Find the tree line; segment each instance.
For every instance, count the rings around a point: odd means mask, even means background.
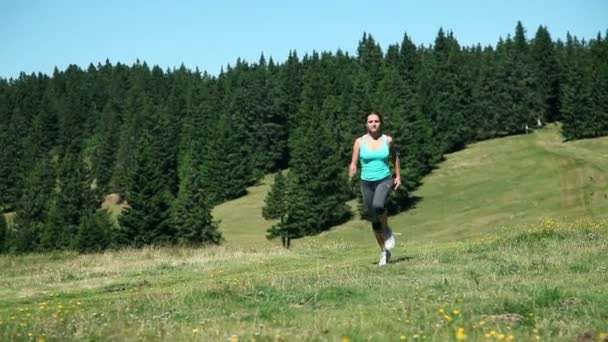
[[[346,202],[358,195],[347,181],[346,169],[354,139],[364,133],[365,114],[378,110],[385,118],[385,131],[393,136],[400,150],[403,187],[392,196],[389,209],[395,213],[407,208],[411,200],[408,195],[445,155],[475,141],[525,132],[539,123],[561,121],[563,137],[568,140],[608,135],[608,37],[600,35],[587,41],[568,35],[565,41],[552,39],[547,28],[541,25],[531,39],[518,21],[513,35],[499,39],[495,46],[461,46],[452,32],[440,29],[432,46],[417,45],[406,33],[402,41],[383,50],[370,34],[364,34],[354,55],[342,51],[309,53],[301,57],[293,50],[282,64],[262,56],[254,64],[239,59],[216,76],[183,66],[166,70],[139,61],[131,66],[107,61],[84,69],[72,65],[62,71],[55,69],[52,75],[23,73],[16,79],[0,79],[0,209],[0,251],[20,252],[68,249],[87,251],[153,244],[221,244],[222,234],[211,214],[213,205],[244,195],[247,187],[256,183],[267,173],[279,172],[262,213],[265,218],[279,220],[268,232],[268,237],[294,238],[316,234],[352,217]],[[119,194],[128,206],[116,221],[100,205],[106,194]]]

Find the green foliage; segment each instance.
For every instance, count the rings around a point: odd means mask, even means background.
[[[141,246],[156,243],[167,243],[175,240],[175,235],[169,219],[171,203],[173,199],[162,172],[160,154],[161,145],[154,138],[154,133],[161,128],[153,122],[148,122],[148,126],[138,143],[137,148],[136,166],[130,173],[131,177],[128,198],[129,207],[119,218],[120,229],[117,238],[117,243],[122,245]]]
[[[283,218],[286,212],[287,206],[287,199],[288,185],[287,180],[282,171],[279,171],[274,179],[274,183],[270,191],[264,200],[265,204],[262,210],[262,215],[266,220],[281,219]]]
[[[544,108],[544,121],[553,122],[560,119],[559,104],[560,72],[554,45],[547,27],[539,26],[534,39],[531,44],[530,54],[535,65],[535,72],[541,98]]]
[[[96,183],[100,193],[109,193],[117,190],[110,188],[110,182],[112,178],[116,157],[116,150],[120,143],[119,136],[120,128],[120,123],[116,106],[108,103],[102,112],[99,127],[99,141],[95,149],[92,162]]]
[[[92,181],[89,170],[77,149],[76,145],[71,145],[62,161],[58,175],[58,181],[57,188],[51,199],[51,204],[43,229],[40,233],[40,249],[63,249],[73,247],[74,241],[82,217],[86,216],[94,212],[99,206],[100,202],[96,197],[91,187]],[[22,214],[22,216],[32,215],[28,214]]]
[[[91,183],[99,197],[116,192],[131,205],[111,245],[221,240],[208,211],[219,203],[245,195],[247,187],[259,181],[264,174],[291,168],[282,214],[270,213],[276,205],[270,203],[263,216],[284,218],[272,229],[271,236],[288,232],[293,237],[319,233],[349,216],[344,203],[356,195],[345,187],[343,166],[349,161],[354,139],[364,133],[363,117],[372,111],[380,111],[386,119],[385,132],[393,137],[399,151],[404,187],[390,198],[391,213],[407,210],[413,200],[409,195],[448,152],[457,151],[470,143],[499,136],[524,133],[541,121],[562,121],[563,135],[567,140],[608,135],[608,38],[599,34],[589,41],[569,36],[566,42],[553,41],[546,27],[540,26],[530,41],[522,23],[518,22],[512,35],[499,39],[495,47],[462,46],[453,33],[440,29],[432,46],[418,46],[406,32],[400,44],[390,44],[385,52],[369,32],[364,34],[353,57],[344,51],[313,52],[300,58],[293,50],[283,64],[261,56],[255,64],[239,59],[216,77],[183,67],[167,70],[138,61],[130,66],[107,61],[84,69],[74,65],[50,75],[22,73],[16,80],[0,80],[0,205],[1,212],[19,212],[8,240],[19,239],[13,250],[76,248],[73,240],[83,217],[92,217],[97,204],[76,204],[78,198],[91,197]],[[178,222],[183,232],[172,226]]]
[[[74,248],[82,252],[96,252],[103,251],[111,245],[112,241],[113,224],[109,213],[103,209],[99,209],[94,213],[90,213],[82,217],[79,224],[74,243]]]
[[[5,216],[2,212],[2,214],[0,214],[0,253],[4,252],[6,247],[6,243],[8,234],[8,227]]]
[[[178,197],[176,201],[176,207],[174,212],[173,223],[175,230],[175,237],[177,242],[181,244],[219,244],[222,240],[222,236],[218,229],[217,223],[213,220],[207,200],[202,177],[200,159],[198,151],[197,151],[186,181],[186,187]]]

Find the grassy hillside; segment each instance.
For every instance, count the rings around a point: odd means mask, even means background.
[[[598,341],[608,338],[608,259],[607,184],[608,138],[562,143],[555,126],[530,135],[481,142],[449,156],[414,195],[421,198],[414,209],[390,219],[400,238],[393,263],[380,269],[375,265],[378,255],[368,225],[356,219],[320,236],[296,240],[291,250],[281,249],[278,242],[265,240],[264,233],[270,224],[261,218],[260,209],[272,179],[252,188],[246,197],[219,206],[213,211],[227,240],[224,246],[201,249],[178,248],[127,250],[97,254],[52,253],[17,256],[0,256],[0,340],[90,340],[311,341],[490,340]]]

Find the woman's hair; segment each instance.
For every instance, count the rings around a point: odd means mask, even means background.
[[[372,112],[366,115],[365,117],[365,121],[367,124],[367,118],[371,115],[377,115],[381,124],[383,123],[383,119],[382,115],[378,112],[376,111],[372,111]]]

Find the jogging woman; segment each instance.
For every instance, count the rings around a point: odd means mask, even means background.
[[[385,204],[392,190],[398,189],[401,184],[399,158],[392,137],[382,134],[382,117],[378,112],[373,112],[366,117],[366,125],[367,133],[355,140],[349,172],[351,178],[356,174],[359,159],[361,164],[361,190],[364,208],[368,218],[372,223],[372,228],[381,251],[378,266],[386,265],[390,260],[391,250],[395,245],[395,239],[387,222],[387,212]],[[395,177],[392,178],[389,162],[389,157],[395,167]]]

